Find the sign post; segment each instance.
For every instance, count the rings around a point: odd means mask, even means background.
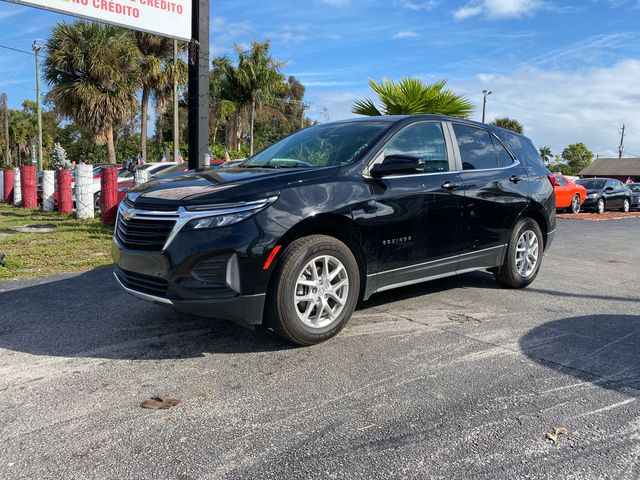
[[[189,45],[188,80],[188,119],[189,169],[204,168],[204,162],[209,150],[208,142],[209,124],[209,0],[192,0],[192,34],[193,38]]]

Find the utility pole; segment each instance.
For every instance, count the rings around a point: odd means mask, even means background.
[[[196,169],[204,166],[205,159],[208,155],[209,109],[209,7],[210,0],[192,0],[192,38],[189,44],[188,65],[188,111],[189,143],[189,169]]]
[[[485,118],[487,101],[487,97],[493,93],[492,91],[487,90],[483,90],[483,102],[482,119],[482,123],[485,123]]]
[[[10,156],[9,133],[9,119],[7,101],[7,96],[4,92],[1,96],[1,104],[2,114],[4,126],[3,130],[4,134],[4,158],[5,166],[8,167],[10,166]]]
[[[625,130],[626,126],[623,124],[621,132],[621,138],[619,148],[619,157],[617,158],[621,158],[623,157],[624,149],[624,144]]]
[[[36,84],[37,104],[37,117],[38,139],[38,147],[37,168],[38,172],[41,172],[43,167],[43,156],[42,133],[42,122],[41,99],[40,74],[39,65],[39,52],[42,47],[34,40],[32,48],[35,53]]]
[[[178,44],[176,38],[173,41],[173,51],[174,59],[173,57],[174,69],[173,92],[173,161],[178,162],[179,142],[179,119],[178,84],[177,78],[178,58]]]

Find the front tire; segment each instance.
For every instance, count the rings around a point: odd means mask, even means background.
[[[543,254],[543,238],[540,226],[532,218],[524,217],[517,222],[512,232],[503,265],[498,270],[494,272],[494,276],[498,282],[507,287],[517,289],[524,288],[534,281],[539,271]]]
[[[338,334],[348,322],[357,304],[360,288],[360,274],[357,262],[351,250],[343,243],[332,237],[324,235],[312,235],[294,241],[284,252],[278,269],[275,273],[267,298],[265,309],[265,324],[288,341],[307,346],[322,342]]]
[[[581,208],[580,196],[579,195],[575,195],[572,200],[571,204],[570,209],[569,209],[572,214],[577,214],[580,212]]]
[[[623,205],[623,206],[621,209],[621,211],[626,213],[630,211],[630,201],[627,199],[625,199]]]
[[[597,200],[596,213],[599,214],[604,214],[606,210],[606,207],[605,200],[601,198]]]

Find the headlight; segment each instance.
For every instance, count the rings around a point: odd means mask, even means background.
[[[597,193],[594,193],[587,195],[587,198],[597,198],[598,194]]]
[[[256,214],[277,200],[277,196],[267,198],[248,202],[244,202],[232,204],[200,205],[190,206],[186,207],[187,215],[193,217],[185,226],[182,230],[195,230],[210,229],[224,227],[238,223]]]
[[[227,226],[237,223],[255,214],[255,211],[249,211],[240,213],[218,216],[202,218],[190,221],[184,228],[186,230],[194,230],[215,228]]]

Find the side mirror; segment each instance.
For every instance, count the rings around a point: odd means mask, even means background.
[[[614,187],[610,186],[609,186],[605,188],[605,192],[609,192],[614,190]]]
[[[400,155],[390,155],[385,157],[383,161],[373,166],[370,171],[370,175],[375,178],[378,178],[389,175],[418,173],[424,171],[425,162],[415,157]]]

